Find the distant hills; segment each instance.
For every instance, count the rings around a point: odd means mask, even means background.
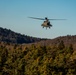
[[[44,39],[32,37],[25,35],[23,35],[19,33],[17,33],[9,29],[4,28],[0,27],[0,41],[4,42],[13,43],[21,44],[26,43],[31,43],[38,42],[42,40]]]
[[[72,35],[62,36],[52,39],[44,39],[40,38],[32,37],[25,35],[23,35],[19,33],[17,33],[9,29],[4,28],[0,27],[0,41],[3,42],[13,43],[20,44],[29,44],[34,43],[32,44],[46,45],[58,45],[62,40],[65,46],[67,46],[71,44],[74,46],[75,49],[76,45],[76,35]]]
[[[75,44],[76,42],[76,35],[69,35],[65,36],[61,36],[53,39],[51,39],[44,41],[46,42],[45,45],[50,44],[57,44],[62,41],[66,44]],[[39,42],[41,43],[45,42],[43,41]]]
[[[58,46],[61,42],[67,47],[70,45],[72,45],[75,51],[76,47],[76,35],[68,35],[66,36],[62,36],[52,39],[41,41],[38,43],[36,43],[36,45],[39,44],[39,45],[43,45],[44,47],[44,45],[47,46]]]

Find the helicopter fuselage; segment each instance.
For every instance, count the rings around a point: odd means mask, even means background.
[[[43,22],[44,23],[40,25],[44,28],[45,27],[47,28],[45,29],[52,27],[52,26],[48,20],[47,20]]]

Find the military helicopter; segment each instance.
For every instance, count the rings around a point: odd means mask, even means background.
[[[41,25],[44,29],[45,26],[47,30],[48,27],[49,29],[53,26],[52,25],[49,20],[67,20],[65,19],[48,19],[47,17],[43,18],[45,19],[41,18],[29,17],[29,18],[41,20],[45,20],[44,21]]]

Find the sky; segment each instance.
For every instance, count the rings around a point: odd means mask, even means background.
[[[72,35],[76,35],[76,0],[0,0],[0,27],[1,27],[5,28],[10,29],[15,32],[23,34],[30,36],[41,38],[51,38],[49,39],[55,38],[61,36]],[[50,21],[53,26],[50,30],[49,27],[46,31],[46,28],[42,28],[41,25],[43,22],[42,20],[38,20],[29,18],[27,17],[34,17],[43,18],[48,17],[50,19],[65,19],[67,20]]]

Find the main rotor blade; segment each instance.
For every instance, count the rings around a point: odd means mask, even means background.
[[[41,20],[46,20],[42,18],[41,18],[29,17],[29,18]]]
[[[47,19],[50,20],[67,20],[65,19]]]

